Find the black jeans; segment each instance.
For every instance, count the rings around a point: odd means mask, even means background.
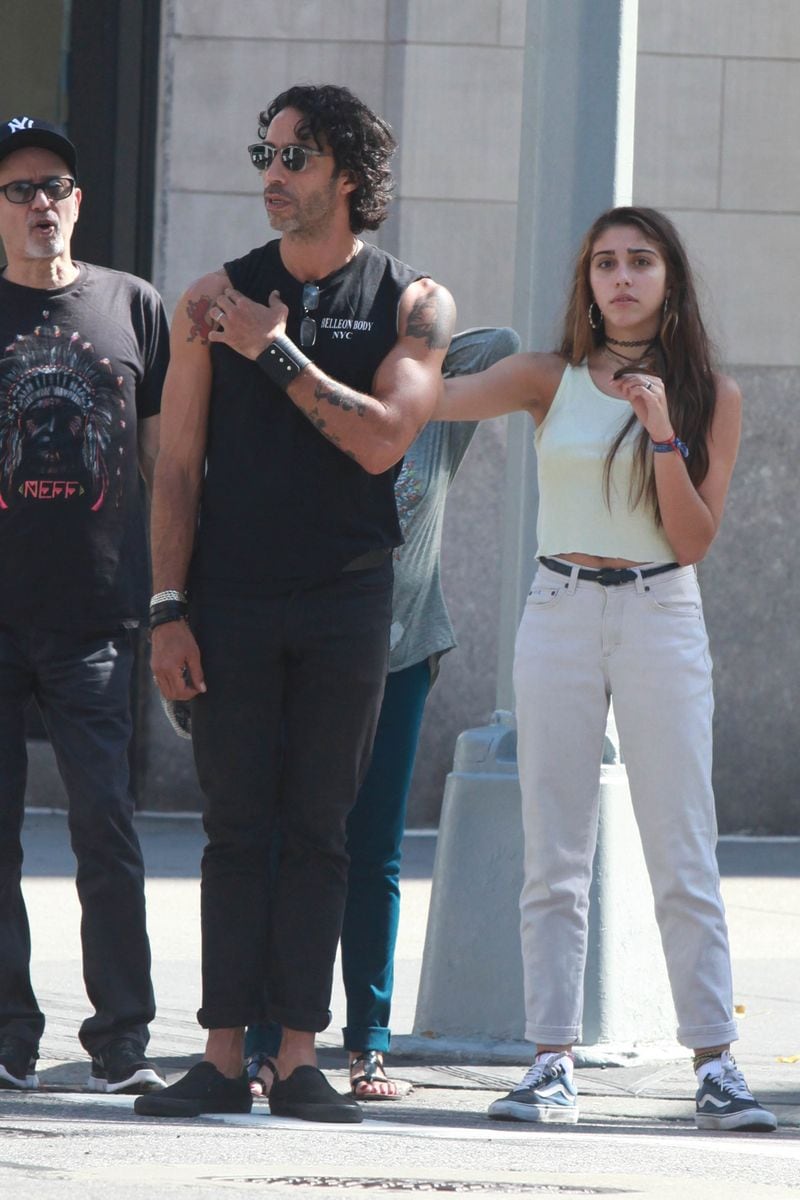
[[[77,889],[82,911],[81,929],[84,977],[89,998],[96,1011],[80,1027],[80,1041],[91,1054],[117,1036],[133,1036],[145,1046],[155,1009],[150,976],[150,952],[145,923],[144,870],[138,839],[132,824],[133,804],[129,792],[128,747],[131,735],[130,688],[134,636],[124,631],[81,635],[0,627],[0,1032],[17,1036],[37,1050],[45,1022],[32,989],[29,970],[31,947],[28,919],[20,887],[22,859],[21,836],[27,768],[23,707],[32,695],[37,699],[68,796],[71,844],[77,860]]]
[[[341,927],[347,885],[346,820],[367,768],[387,671],[392,588],[391,560],[377,568],[342,574],[333,581],[289,595],[215,604],[201,599],[193,608],[192,623],[201,649],[207,692],[193,701],[192,725],[196,765],[205,800],[204,821],[208,842],[202,860],[202,930],[203,1002],[197,1018],[205,1028],[239,1027],[271,1019],[289,1028],[316,1032],[327,1027],[334,960]],[[269,878],[270,846],[276,828],[280,833],[274,881]]]

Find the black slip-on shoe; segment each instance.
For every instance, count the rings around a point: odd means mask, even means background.
[[[333,1088],[319,1069],[311,1066],[299,1066],[284,1080],[277,1078],[273,1081],[268,1099],[271,1114],[318,1122],[359,1123],[363,1120],[363,1113],[359,1105],[351,1095],[340,1094]]]
[[[88,1085],[93,1092],[138,1094],[165,1088],[166,1082],[154,1064],[146,1058],[142,1044],[134,1038],[119,1038],[111,1041],[93,1054]]]
[[[158,1117],[195,1117],[205,1113],[249,1113],[253,1105],[246,1072],[236,1079],[229,1079],[217,1070],[211,1063],[203,1061],[190,1069],[184,1077],[160,1091],[138,1097],[134,1103],[134,1111],[140,1115]]]

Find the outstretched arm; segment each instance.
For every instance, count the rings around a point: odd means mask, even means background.
[[[482,372],[446,379],[433,414],[434,419],[447,421],[488,419],[517,411],[529,411],[537,424],[546,416],[564,369],[564,360],[555,354],[519,353],[503,359]]]
[[[403,294],[398,313],[398,341],[377,369],[370,394],[361,393],[325,374],[311,362],[284,388],[292,402],[298,407],[321,434],[370,473],[381,474],[400,459],[420,429],[430,419],[441,385],[441,368],[454,326],[456,308],[448,291],[428,278],[412,283]],[[284,339],[287,310],[276,291],[271,294],[267,305],[260,305],[228,286],[217,298],[212,312],[221,326],[209,333],[209,340],[223,342],[244,356],[256,361],[277,337]]]

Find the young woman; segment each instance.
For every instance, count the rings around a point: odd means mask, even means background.
[[[470,420],[526,409],[535,421],[539,479],[538,568],[517,635],[514,670],[525,847],[525,880],[520,902],[527,1038],[538,1045],[534,1062],[516,1089],[490,1106],[489,1115],[500,1119],[577,1121],[578,1112],[571,1046],[580,1038],[589,889],[597,826],[598,781],[607,712],[612,695],[678,1019],[678,1041],[693,1050],[697,1077],[696,1124],[703,1129],[772,1130],[777,1121],[754,1100],[729,1051],[735,1037],[728,937],[715,854],[716,824],[711,779],[711,664],[694,564],[704,557],[719,528],[740,437],[741,397],[735,381],[715,373],[685,251],[672,222],[655,210],[625,206],[597,218],[580,248],[559,352],[516,354],[479,375],[449,380],[437,417]]]

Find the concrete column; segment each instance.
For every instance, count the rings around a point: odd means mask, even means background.
[[[491,1043],[494,1053],[523,1057],[522,976],[518,930],[518,899],[522,877],[522,833],[513,718],[511,673],[515,633],[535,562],[537,495],[532,425],[520,414],[509,422],[502,606],[498,671],[498,711],[491,726],[462,733],[446,788],[413,1041],[417,1053],[425,1046],[467,1054]],[[638,0],[528,0],[514,323],[526,348],[555,346],[574,256],[585,230],[603,209],[631,201],[637,17]],[[591,904],[588,958],[584,999],[584,1061],[610,1061],[615,1051],[633,1053],[633,1043],[668,1043],[673,1035],[674,1017],[652,912],[653,906],[612,716],[599,780],[600,822]]]

